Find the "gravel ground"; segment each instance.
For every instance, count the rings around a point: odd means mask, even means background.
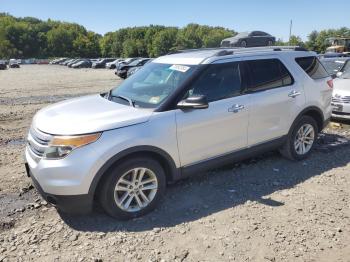
[[[24,139],[32,118],[36,111],[50,103],[71,97],[106,91],[118,84],[118,80],[110,70],[75,70],[59,66],[27,66],[0,72],[0,261],[316,261],[350,261],[350,164],[350,129],[346,123],[330,125],[320,136],[315,151],[307,161],[293,162],[284,159],[275,151],[193,177],[170,186],[163,201],[158,209],[145,217],[125,222],[119,222],[107,216],[97,207],[93,214],[86,216],[71,216],[59,213],[40,198],[24,173],[23,162]]]

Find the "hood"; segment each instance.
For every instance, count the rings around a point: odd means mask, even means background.
[[[333,91],[333,95],[337,95],[336,94],[343,96],[350,96],[350,79],[347,79],[337,78],[333,80],[333,86],[334,84]]]
[[[58,135],[71,135],[91,133],[113,129],[142,123],[147,121],[152,114],[153,110],[147,109],[140,109],[110,101],[98,95],[91,95],[78,98],[66,100],[47,107],[39,111],[35,116],[33,120],[33,126],[46,133]]]

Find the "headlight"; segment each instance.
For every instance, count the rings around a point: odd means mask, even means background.
[[[94,142],[101,136],[101,133],[96,133],[92,134],[75,136],[54,136],[49,145],[44,154],[44,158],[49,159],[58,159],[63,158],[68,155],[71,151],[75,149]]]

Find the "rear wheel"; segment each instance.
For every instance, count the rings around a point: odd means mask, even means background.
[[[150,158],[142,157],[127,160],[109,171],[100,191],[100,201],[102,206],[107,213],[115,218],[124,220],[141,216],[153,210],[160,200],[165,191],[166,185],[166,180],[164,171],[161,165],[156,161]]]
[[[312,117],[308,116],[302,116],[294,125],[288,135],[286,143],[280,151],[282,155],[289,159],[294,160],[301,160],[306,158],[311,152],[314,146],[315,142],[317,138],[318,130],[316,121]]]

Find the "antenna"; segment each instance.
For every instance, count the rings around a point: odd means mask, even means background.
[[[291,20],[290,19],[290,24],[289,37],[289,44],[290,44],[292,32],[293,21]]]

